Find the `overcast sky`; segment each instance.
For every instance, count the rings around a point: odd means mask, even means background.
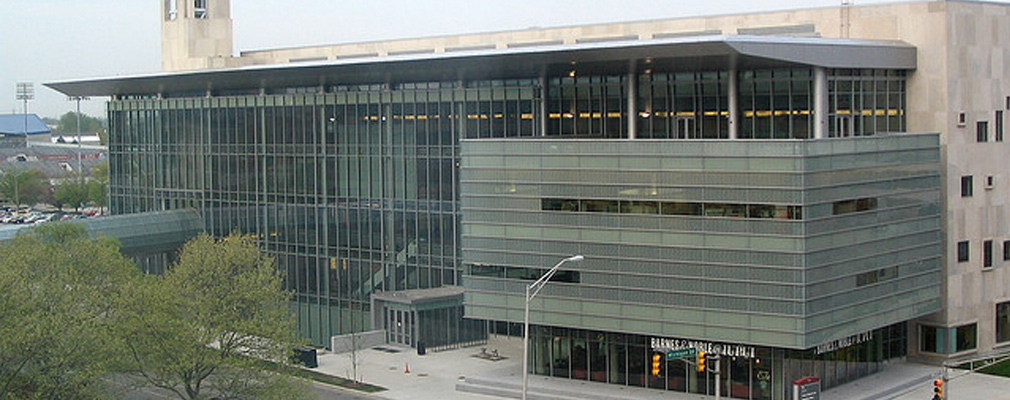
[[[484,0],[231,0],[236,52],[244,50],[389,39],[594,23],[831,6],[839,5],[839,0]],[[0,0],[0,114],[22,113],[22,103],[15,100],[16,82],[35,82],[36,100],[29,102],[29,111],[54,118],[73,109],[75,105],[56,92],[41,85],[45,82],[159,72],[160,68],[160,0]],[[96,116],[104,116],[105,98],[82,102],[82,112]],[[881,0],[856,0],[857,4],[881,3]]]

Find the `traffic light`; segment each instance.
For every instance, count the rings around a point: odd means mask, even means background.
[[[654,376],[658,376],[660,375],[660,371],[662,356],[662,354],[657,353],[653,355],[652,360],[652,375]]]
[[[706,353],[702,351],[698,351],[697,354],[697,371],[700,372],[704,372],[705,370]]]
[[[933,400],[944,400],[944,379],[940,378],[933,381],[934,389],[934,393]]]

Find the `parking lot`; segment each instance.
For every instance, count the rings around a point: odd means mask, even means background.
[[[39,224],[51,221],[59,221],[94,217],[102,215],[95,211],[87,211],[80,213],[70,213],[59,211],[52,211],[36,210],[28,208],[18,208],[7,206],[0,206],[0,224],[6,225],[27,224]]]

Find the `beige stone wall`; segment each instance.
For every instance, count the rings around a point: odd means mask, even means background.
[[[926,321],[949,327],[978,323],[978,352],[991,351],[995,345],[995,303],[1010,301],[1010,262],[1003,262],[1002,242],[1010,239],[1008,204],[1010,197],[1010,141],[995,142],[995,111],[1003,110],[1004,125],[1007,121],[1006,100],[1010,93],[1010,7],[1004,4],[965,2],[947,2],[947,20],[945,28],[946,46],[946,88],[942,95],[946,98],[945,107],[936,109],[944,114],[935,124],[945,133],[946,227],[947,284],[945,294],[946,311]],[[993,240],[993,267],[985,270],[982,265],[982,247],[985,240]],[[960,263],[956,261],[956,243],[964,240],[970,242],[970,261]],[[973,197],[960,197],[960,178],[965,175],[973,175]],[[989,142],[980,143],[976,140],[977,121],[988,121]],[[987,190],[985,182],[987,176],[995,178],[995,185]],[[958,114],[963,112],[966,118],[965,125],[958,124]]]
[[[173,20],[168,17],[168,0],[162,0],[162,69],[166,71],[174,71],[229,67],[243,64],[243,61],[233,58],[232,23],[230,16],[230,0],[208,0],[208,19],[194,19],[193,0],[177,0],[177,15]]]

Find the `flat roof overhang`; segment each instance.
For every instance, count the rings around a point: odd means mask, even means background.
[[[192,93],[293,87],[497,79],[525,79],[542,77],[565,76],[572,70],[581,75],[619,75],[650,69],[663,72],[804,67],[912,70],[916,68],[917,48],[904,42],[792,37],[746,36],[702,36],[696,37],[575,44],[344,59],[326,61],[270,65],[56,82],[44,84],[68,96],[108,96],[153,95],[168,93]]]

